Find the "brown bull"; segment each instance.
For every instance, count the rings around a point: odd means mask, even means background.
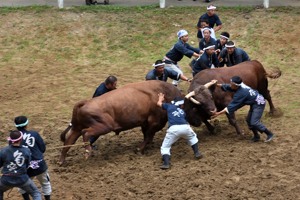
[[[66,147],[63,148],[60,158],[60,165],[64,162],[67,153],[70,147],[66,145],[73,145],[82,134],[84,142],[88,142],[91,136],[97,138],[102,135],[106,134],[112,131],[119,135],[119,132],[141,126],[144,137],[144,141],[140,144],[140,150],[143,151],[146,145],[151,142],[156,132],[162,129],[165,125],[167,121],[167,116],[166,112],[158,108],[156,104],[158,100],[158,93],[164,93],[165,95],[166,102],[173,100],[176,96],[180,96],[181,92],[171,84],[161,81],[147,81],[129,84],[123,87],[110,92],[96,98],[79,102],[74,106],[71,124],[61,135],[61,139]],[[91,149],[90,145],[86,146],[87,151],[88,153]]]
[[[249,86],[254,89],[258,90],[264,97],[268,101],[270,108],[270,113],[273,113],[275,110],[268,88],[268,78],[277,78],[281,76],[281,71],[279,70],[271,74],[267,73],[261,63],[255,60],[253,61],[247,61],[231,67],[216,68],[212,69],[207,69],[200,72],[195,76],[189,88],[189,92],[193,91],[201,85],[210,81],[214,79],[218,80],[218,83],[230,83],[230,79],[234,76],[240,76],[245,84]],[[196,126],[200,126],[202,121],[211,132],[213,132],[214,128],[207,120],[210,119],[211,113],[208,112],[200,108],[200,112],[196,112],[195,107],[199,106],[189,102],[190,105],[185,105],[189,110],[185,109],[187,115],[187,119],[191,125]],[[233,93],[227,93],[218,88],[213,85],[210,89],[212,93],[214,101],[218,111],[224,109],[229,104],[232,99]],[[241,131],[237,123],[234,115],[230,116],[227,114],[228,119],[231,125],[235,127],[237,134],[241,134]]]

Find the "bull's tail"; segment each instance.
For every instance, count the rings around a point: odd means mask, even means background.
[[[278,68],[273,69],[271,72],[267,72],[266,74],[266,77],[273,79],[275,79],[279,78],[282,74],[281,70]]]
[[[70,131],[70,129],[78,124],[77,115],[79,108],[83,106],[86,102],[88,100],[85,100],[81,101],[76,104],[75,105],[73,109],[72,118],[71,122],[67,128],[60,134],[60,138],[62,142],[65,142],[66,138],[66,134]]]
[[[71,122],[68,127],[60,134],[60,138],[62,142],[65,142],[66,136],[66,135],[72,127],[72,126]]]

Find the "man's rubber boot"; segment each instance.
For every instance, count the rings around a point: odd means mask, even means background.
[[[165,154],[165,155],[162,156],[163,162],[163,164],[160,168],[164,170],[167,169],[171,168],[170,167],[170,155]]]
[[[273,139],[274,135],[272,132],[267,129],[263,132],[265,132],[267,136],[267,140],[266,138],[265,142],[269,142]]]
[[[260,140],[260,136],[257,130],[252,130],[252,131],[254,135],[251,140],[253,142],[258,142]]]
[[[30,200],[29,194],[27,193],[23,193],[25,194],[22,194],[23,199],[26,200]]]
[[[44,195],[45,199],[46,200],[50,200],[50,195]]]
[[[191,146],[194,152],[194,155],[196,159],[200,159],[204,157],[203,156],[200,152],[198,148],[198,143],[195,144]]]

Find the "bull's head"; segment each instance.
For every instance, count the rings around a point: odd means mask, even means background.
[[[216,111],[216,107],[210,90],[208,89],[213,85],[210,81],[209,83],[195,87],[195,88],[184,97],[186,98],[185,105],[185,110],[187,115],[187,119],[191,125],[196,126],[200,126],[202,120],[200,119],[207,118],[205,119],[210,118],[211,115],[213,111]]]

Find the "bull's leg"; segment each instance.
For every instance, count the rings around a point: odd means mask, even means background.
[[[92,152],[92,147],[90,143],[91,136],[95,141],[102,135],[106,134],[110,132],[110,130],[108,127],[101,123],[96,123],[92,126],[90,127],[82,130],[83,141],[84,143],[88,143],[85,147],[85,158],[87,159],[91,156]]]
[[[64,147],[65,146],[72,145],[75,143],[80,136],[80,133],[78,132],[74,132],[76,131],[71,130],[71,132],[68,138],[67,137],[64,143]],[[68,150],[69,152],[70,146],[69,147],[65,147],[62,149],[60,158],[58,164],[61,165],[65,162],[65,160]]]
[[[268,89],[267,91],[264,95],[263,93],[264,98],[268,101],[270,108],[270,112],[269,112],[271,115],[274,114],[274,113],[276,110],[274,105],[272,101],[271,94],[270,96],[270,92]]]
[[[236,130],[236,132],[239,136],[240,135],[242,134],[243,136],[243,133],[240,128],[235,117],[235,114],[230,115],[226,113],[226,115],[229,121],[230,125],[234,126]]]
[[[148,126],[150,125],[144,125],[142,126],[142,130],[144,138],[143,142],[142,142],[137,150],[143,154],[144,154],[145,149],[147,145],[148,144],[152,142],[156,132],[162,129],[164,127],[160,124],[156,124],[158,125]]]
[[[201,120],[203,121],[209,131],[209,132],[214,133],[215,127],[209,123],[206,119]]]
[[[83,137],[83,142],[88,144],[86,145],[85,146],[85,155],[84,153],[85,159],[88,159],[91,155],[92,151],[92,147],[90,143],[89,142],[91,141],[89,141],[91,137],[90,132],[89,132],[85,130],[84,130],[82,135]]]
[[[139,146],[137,149],[137,151],[142,153],[143,155],[144,153],[145,148],[149,141],[148,137],[147,128],[146,126],[142,126],[143,137],[143,141]]]

